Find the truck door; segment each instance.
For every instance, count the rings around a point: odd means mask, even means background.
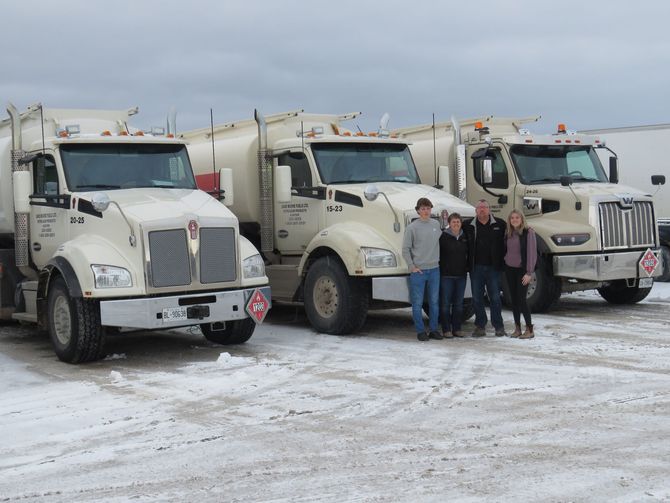
[[[284,254],[302,254],[319,229],[319,221],[323,212],[323,206],[325,199],[325,187],[315,187],[313,174],[308,160],[302,151],[283,153],[277,157],[276,165],[286,165],[291,167],[292,193],[291,201],[282,203],[275,200],[275,228],[277,249]]]
[[[507,155],[502,149],[495,146],[488,148],[485,156],[476,154],[481,154],[481,146],[468,151],[467,160],[467,201],[474,205],[481,199],[488,201],[490,206],[491,212],[496,218],[506,219],[508,214],[515,206],[514,192],[515,184],[515,176]],[[491,159],[492,171],[492,183],[484,184],[481,177],[482,171],[482,164],[485,158]]]
[[[38,158],[32,162],[33,184],[33,193],[31,197],[30,231],[30,247],[32,260],[38,268],[42,268],[55,253],[58,246],[69,239],[68,228],[69,196],[61,196],[61,185],[53,156],[47,155]]]

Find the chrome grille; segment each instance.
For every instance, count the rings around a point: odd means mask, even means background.
[[[235,232],[233,228],[201,228],[200,233],[200,282],[204,284],[209,283],[232,281],[236,280],[236,265]]]
[[[190,261],[187,244],[187,235],[185,229],[174,229],[149,232],[150,264],[152,283],[153,287],[169,287],[190,285],[191,281]]]
[[[599,203],[600,219],[603,249],[622,249],[634,247],[655,247],[655,232],[656,224],[654,216],[653,206],[651,202],[634,202],[632,208],[624,208],[617,202]]]

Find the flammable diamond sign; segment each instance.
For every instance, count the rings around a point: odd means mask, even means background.
[[[652,249],[647,249],[647,250],[642,257],[639,263],[641,267],[645,270],[648,276],[652,274],[656,268],[659,262],[655,255],[651,250]]]
[[[256,289],[251,296],[246,305],[246,311],[255,322],[259,324],[263,321],[269,310],[270,303],[261,290]]]

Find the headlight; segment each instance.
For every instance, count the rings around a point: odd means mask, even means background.
[[[96,288],[117,288],[132,287],[132,281],[130,273],[127,269],[105,265],[91,265],[91,268],[94,274]]]
[[[265,275],[265,271],[264,264],[263,260],[260,254],[256,254],[247,258],[243,260],[243,276],[247,279],[261,277]]]
[[[586,242],[590,239],[590,235],[587,233],[579,233],[577,234],[556,234],[551,236],[554,243],[559,246],[571,246],[580,245]]]
[[[376,248],[370,248],[365,247],[360,248],[365,256],[365,263],[366,267],[371,268],[393,267],[397,267],[397,261],[394,253],[388,250]]]

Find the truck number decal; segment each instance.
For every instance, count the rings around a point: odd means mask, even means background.
[[[85,222],[85,218],[84,216],[81,216],[77,217],[70,217],[70,223],[73,224],[84,224]]]
[[[342,212],[343,210],[343,206],[341,205],[329,205],[326,208],[328,213],[329,212]]]

